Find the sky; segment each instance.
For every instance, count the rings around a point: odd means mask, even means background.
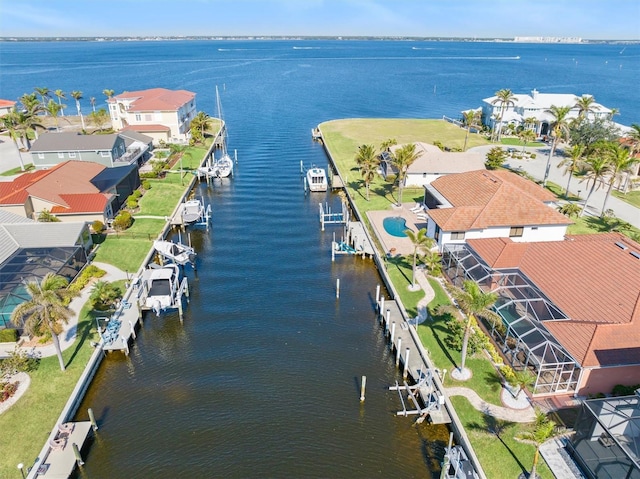
[[[640,0],[0,0],[0,37],[47,36],[199,36],[390,36],[509,38],[516,36],[580,37],[586,39],[613,39],[640,40]]]

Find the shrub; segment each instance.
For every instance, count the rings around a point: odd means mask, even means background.
[[[446,321],[447,327],[449,333],[444,342],[451,348],[457,351],[461,351],[466,321],[450,315]],[[469,337],[468,346],[468,350],[469,354],[473,354],[487,347],[490,343],[489,338],[478,328],[472,322],[472,331]]]
[[[509,366],[507,365],[503,365],[499,367],[500,374],[501,373],[504,377],[506,382],[510,385],[515,386],[516,384],[516,376],[514,370]]]
[[[132,209],[136,209],[138,206],[138,199],[132,195],[127,198],[126,203],[127,208]]]
[[[507,156],[507,152],[500,147],[493,147],[486,155],[485,167],[490,170],[499,169],[505,161]]]
[[[19,380],[14,382],[4,382],[0,383],[0,403],[5,401],[15,394],[19,384]]]
[[[535,153],[531,153],[530,156],[531,159],[535,159],[537,155]]]
[[[91,227],[92,231],[97,234],[101,233],[105,228],[105,226],[103,222],[98,220],[96,220],[92,223]]]
[[[627,396],[632,395],[634,394],[636,390],[640,388],[640,384],[638,384],[631,386],[627,386],[620,384],[619,384],[615,386],[614,387],[612,391],[613,396]]]
[[[137,199],[138,199],[142,196],[142,192],[138,189],[135,189],[130,196],[135,197]]]
[[[441,150],[444,151],[444,146],[441,142],[436,140],[436,141],[433,142],[433,145],[437,147]]]
[[[81,273],[75,278],[68,288],[72,293],[77,293],[83,289],[89,282],[93,278],[99,278],[105,275],[106,271],[103,270],[94,265],[90,265],[85,267]]]
[[[494,364],[499,365],[503,364],[503,360],[502,358],[492,343],[489,343],[485,348],[489,354]]]
[[[13,351],[9,353],[9,357],[1,361],[0,362],[0,376],[11,375],[20,372],[29,372],[37,370],[39,366],[40,360],[37,356],[29,354],[25,351],[20,349],[16,346]]]
[[[113,227],[118,231],[122,231],[128,229],[133,223],[133,218],[128,211],[121,211],[115,218],[113,222]]]
[[[151,171],[147,171],[149,172],[144,172],[140,173],[140,178],[143,179],[154,179],[158,177],[158,173]]]
[[[0,332],[0,343],[3,342],[15,342],[17,341],[19,337],[18,330],[16,329],[12,329],[6,328],[8,329],[1,329]]]
[[[151,182],[147,180],[145,180],[141,182],[142,188],[147,191],[151,189]]]
[[[120,288],[112,283],[105,281],[99,281],[94,284],[91,292],[90,299],[93,309],[101,311],[105,311],[111,308],[122,298],[123,294]]]

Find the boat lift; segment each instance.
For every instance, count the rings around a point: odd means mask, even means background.
[[[433,374],[430,369],[425,372],[421,370],[419,381],[414,385],[409,385],[405,380],[401,386],[397,380],[395,386],[390,386],[388,390],[393,390],[397,391],[402,405],[402,410],[395,413],[399,416],[418,415],[417,423],[421,423],[429,416],[433,424],[444,424],[452,422],[445,408],[445,397],[439,392],[434,383]],[[413,403],[413,407],[409,404],[409,400]]]

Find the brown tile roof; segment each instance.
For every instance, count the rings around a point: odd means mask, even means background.
[[[78,161],[68,161],[59,164],[50,169],[23,174],[11,182],[0,183],[0,204],[8,205],[13,204],[23,204],[29,196],[35,197],[63,207],[68,214],[70,206],[64,198],[77,194],[96,194],[101,192],[90,181],[107,167],[97,163]]]
[[[52,207],[50,211],[54,214],[103,213],[106,207],[113,195],[100,193],[88,193],[84,194],[61,194],[60,196],[66,206],[57,205]]]
[[[477,170],[469,172],[442,176],[430,184],[452,204],[454,209],[460,209],[460,212],[442,212],[448,208],[434,209],[427,212],[443,231],[459,231],[499,226],[523,226],[571,224],[572,221],[544,203],[554,201],[555,196],[534,183],[508,171],[495,171]]]
[[[640,258],[629,253],[633,251],[640,254],[640,245],[619,233],[568,236],[565,241],[535,243],[515,243],[506,238],[472,239],[467,242],[491,268],[518,268],[558,307],[572,319],[566,321],[546,321],[545,326],[575,358],[585,366],[640,363],[637,349],[640,345]]]
[[[195,98],[195,93],[184,90],[170,90],[162,88],[155,88],[146,90],[127,92],[117,95],[109,100],[111,104],[118,100],[133,99],[135,100],[130,104],[128,112],[145,111],[175,111],[187,103]]]

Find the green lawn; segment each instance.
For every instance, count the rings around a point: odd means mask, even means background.
[[[0,478],[20,478],[16,467],[17,463],[32,464],[45,443],[47,438],[86,365],[89,358],[94,350],[89,343],[98,339],[95,329],[95,317],[88,307],[82,309],[78,327],[78,337],[75,344],[62,353],[68,368],[63,373],[59,367],[57,356],[43,358],[37,371],[30,372],[31,383],[28,389],[18,402],[0,416],[0,452]]]
[[[513,137],[505,137],[507,138],[502,138],[500,142],[504,145],[515,146],[535,147],[537,148],[547,146],[544,142],[527,142],[525,146],[523,141],[517,138]]]
[[[159,216],[170,216],[184,192],[186,186],[180,184],[180,173],[167,175],[167,178],[160,180],[153,179],[149,180],[151,187],[140,199],[139,203],[140,209],[134,216],[146,215]],[[192,173],[188,172],[184,180],[185,185],[189,182],[192,178]]]
[[[632,191],[624,194],[616,190],[612,190],[612,195],[619,199],[628,203],[640,209],[640,189]]]
[[[21,167],[17,167],[6,171],[2,173],[0,173],[0,176],[12,176],[23,173],[23,172],[33,170],[35,166],[31,163],[28,164],[25,164],[25,170],[23,171]]]

